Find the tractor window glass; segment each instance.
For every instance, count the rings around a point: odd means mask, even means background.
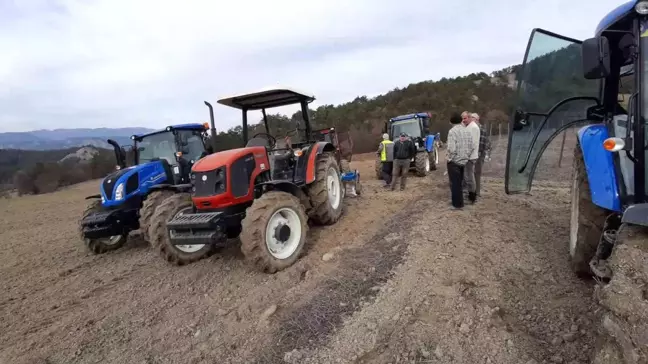
[[[536,167],[546,143],[550,142],[556,135],[558,130],[568,123],[579,121],[585,123],[586,111],[588,107],[595,105],[596,101],[587,99],[578,99],[561,103],[565,100],[574,97],[597,97],[599,93],[599,82],[595,80],[586,80],[583,76],[581,60],[581,46],[579,41],[572,40],[540,30],[534,30],[531,36],[529,47],[523,64],[517,71],[518,91],[515,110],[527,117],[513,118],[519,121],[512,124],[507,161],[506,189],[508,193],[525,192],[530,189]]]
[[[400,134],[404,132],[409,136],[415,138],[421,136],[420,124],[418,119],[410,119],[406,120],[393,122],[391,127],[392,133],[392,139],[397,139]]]
[[[201,132],[197,131],[179,131],[178,134],[182,148],[183,155],[182,158],[188,161],[195,161],[199,159],[205,150],[205,148]]]
[[[175,140],[173,134],[169,132],[165,132],[148,136],[142,139],[138,144],[138,150],[140,163],[146,163],[151,161],[156,158],[168,160],[166,161],[172,165],[176,164],[175,155],[176,150],[175,145]]]

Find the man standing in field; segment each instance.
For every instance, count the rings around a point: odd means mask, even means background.
[[[461,115],[462,123],[470,133],[472,140],[473,149],[468,161],[465,166],[465,171],[464,176],[468,190],[468,199],[475,204],[476,198],[475,166],[477,162],[480,139],[480,128],[472,119],[471,115],[468,111],[464,111]]]
[[[411,159],[416,155],[416,148],[412,140],[408,137],[406,133],[401,133],[399,139],[394,144],[394,164],[391,185],[391,189],[393,192],[400,176],[400,191],[405,191],[407,175],[409,173],[410,163]]]
[[[486,130],[480,122],[480,118],[477,113],[473,113],[471,116],[473,123],[479,127],[480,133],[479,139],[478,158],[475,164],[474,172],[475,180],[475,193],[477,197],[480,196],[480,185],[482,169],[485,159],[490,158],[491,146],[490,137],[486,134]]]
[[[462,184],[464,177],[465,166],[469,160],[474,148],[472,135],[468,129],[462,123],[462,117],[455,112],[450,118],[450,122],[453,126],[448,133],[446,151],[447,149],[447,171],[450,183],[452,206],[456,209],[460,209],[464,207]]]
[[[383,139],[379,145],[377,153],[380,157],[381,164],[382,168],[381,172],[382,178],[385,183],[384,187],[390,187],[392,179],[393,163],[393,157],[394,143],[389,139],[389,135],[385,132],[382,136]]]

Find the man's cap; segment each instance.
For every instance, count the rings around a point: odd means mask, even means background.
[[[403,132],[401,132],[400,135],[400,137],[407,137],[407,133]]]
[[[387,133],[383,133],[382,137],[384,138],[382,139],[389,139],[389,135]]]

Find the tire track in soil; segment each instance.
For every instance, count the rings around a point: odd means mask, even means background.
[[[402,239],[402,232],[407,230],[414,219],[409,209],[418,201],[428,199],[432,195],[428,193],[422,196],[410,199],[402,210],[389,217],[389,222],[370,238],[368,243],[345,251],[334,274],[319,285],[317,293],[300,302],[295,303],[294,308],[277,316],[275,324],[277,328],[271,335],[274,339],[267,343],[257,355],[256,364],[285,363],[284,356],[293,350],[324,345],[329,335],[341,326],[345,317],[360,309],[364,305],[369,303],[380,291],[380,285],[386,282],[392,277],[394,270],[403,260],[409,243]],[[423,214],[419,212],[415,215],[418,219]]]

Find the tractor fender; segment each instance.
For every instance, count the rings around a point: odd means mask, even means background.
[[[296,169],[298,180],[303,180],[307,184],[314,182],[316,178],[316,172],[317,166],[316,164],[318,156],[326,152],[334,152],[337,150],[333,144],[326,142],[318,142],[309,147],[304,156],[305,165],[300,165],[298,162],[297,171]]]
[[[433,151],[434,147],[435,139],[435,135],[427,135],[424,142],[425,146],[425,150],[429,153]]]
[[[589,185],[591,193],[592,202],[599,207],[612,211],[621,212],[621,202],[617,177],[612,152],[606,151],[603,147],[603,142],[610,136],[607,127],[602,124],[592,124],[579,129],[578,134],[578,141],[582,152]]]

